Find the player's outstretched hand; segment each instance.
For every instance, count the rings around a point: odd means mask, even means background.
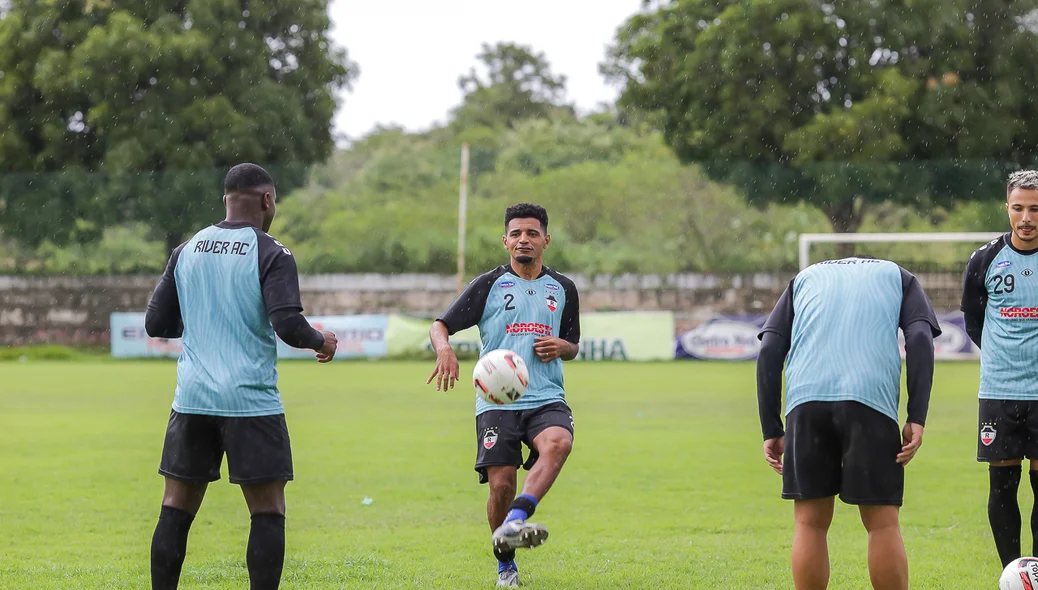
[[[320,350],[318,351],[316,356],[319,363],[326,363],[332,360],[337,350],[337,337],[333,332],[327,331],[323,331],[321,332],[324,337],[324,344]]]
[[[782,459],[784,451],[784,436],[780,436],[764,442],[764,451],[765,459],[775,472],[781,475],[783,470],[783,466]]]
[[[435,377],[437,381],[436,386],[437,391],[446,391],[453,388],[457,380],[459,380],[459,363],[453,350],[450,346],[446,346],[437,352],[437,360],[435,369],[427,381],[428,385]]]
[[[922,443],[924,428],[922,425],[911,423],[906,423],[902,433],[904,442],[901,453],[897,455],[897,462],[904,466],[908,464],[915,455]]]

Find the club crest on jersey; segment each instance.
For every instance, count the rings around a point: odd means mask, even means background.
[[[1007,260],[999,262],[996,266],[998,268],[1004,268],[1009,267],[1012,263],[1011,261]]]
[[[990,446],[994,441],[996,437],[996,431],[994,427],[990,424],[984,424],[980,431],[980,438],[982,443],[986,446]]]
[[[514,286],[516,282],[509,280],[505,280],[498,283],[498,286],[502,288],[510,288]]]
[[[548,283],[549,284],[545,284],[545,287],[550,290],[555,291],[559,290],[560,288],[559,286],[554,284]]]
[[[485,432],[483,438],[483,443],[484,448],[489,450],[494,447],[497,441],[498,437],[497,428],[488,428]]]
[[[557,309],[558,305],[558,301],[553,294],[548,294],[546,297],[546,303],[549,310],[553,312]]]

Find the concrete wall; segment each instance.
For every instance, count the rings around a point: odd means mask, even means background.
[[[157,277],[0,277],[0,346],[44,343],[108,345],[109,314],[118,311],[144,311]],[[678,330],[682,332],[718,313],[766,313],[772,308],[793,274],[720,275],[682,274],[674,275],[571,276],[579,289],[582,310],[610,311],[621,310],[675,310]],[[446,308],[456,295],[456,279],[447,275],[305,275],[300,280],[306,315],[330,315],[372,313],[402,313],[429,318]],[[919,275],[937,311],[956,311],[961,287],[960,275]]]

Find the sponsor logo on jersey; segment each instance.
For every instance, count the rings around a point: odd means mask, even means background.
[[[531,296],[536,295],[536,290],[532,289],[528,289],[525,293]]]
[[[994,427],[990,424],[984,424],[980,431],[980,438],[982,443],[986,446],[990,446],[994,441],[996,437],[996,431]]]
[[[999,311],[1001,319],[1013,319],[1038,320],[1038,307],[1001,307]]]
[[[516,282],[509,280],[505,280],[498,283],[498,286],[502,288],[510,288],[514,286]]]
[[[544,335],[548,336],[552,335],[552,326],[538,323],[514,323],[506,325],[506,334],[511,335],[527,335],[531,334],[538,335]]]
[[[555,291],[559,290],[561,288],[557,285],[549,283],[545,284],[545,286],[547,289]]]
[[[497,441],[498,437],[497,430],[494,428],[488,428],[485,432],[483,438],[483,447],[489,450],[494,447]]]
[[[546,297],[546,303],[549,310],[553,312],[557,311],[558,305],[558,301],[553,294],[548,294]]]
[[[1012,263],[1011,261],[1007,260],[999,262],[996,266],[998,268],[1004,268],[1009,267]]]

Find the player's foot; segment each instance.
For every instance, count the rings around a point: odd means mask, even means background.
[[[517,569],[508,568],[499,572],[499,577],[496,586],[499,587],[519,587],[519,579]]]
[[[548,531],[543,525],[528,523],[521,520],[512,520],[504,523],[492,534],[492,541],[494,548],[500,552],[521,548],[532,548],[543,544],[548,537]]]

